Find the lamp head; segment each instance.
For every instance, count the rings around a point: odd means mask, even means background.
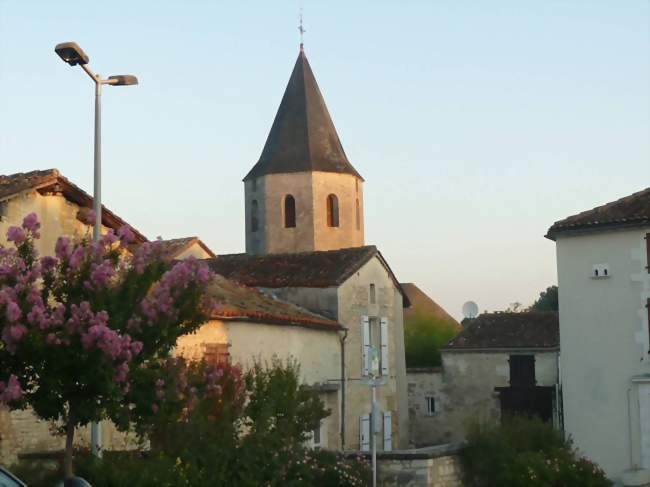
[[[74,66],[78,64],[84,65],[89,62],[89,58],[76,42],[67,42],[65,43],[56,44],[55,51],[60,58],[71,66]]]
[[[113,86],[117,86],[136,85],[138,84],[138,80],[136,76],[132,75],[114,75],[116,76],[111,76],[107,79],[112,82],[110,84]]]

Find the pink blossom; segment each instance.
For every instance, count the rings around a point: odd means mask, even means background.
[[[7,303],[6,316],[9,322],[14,322],[21,318],[22,314],[21,309],[15,301],[11,301]]]
[[[35,213],[29,213],[23,220],[22,224],[22,228],[28,232],[31,233],[34,238],[39,238],[40,236],[38,231],[41,226]]]
[[[23,392],[20,384],[16,376],[12,374],[9,378],[6,384],[4,382],[0,382],[0,402],[7,403],[18,399],[22,396]]]
[[[118,241],[118,237],[114,233],[113,229],[109,229],[106,234],[103,235],[101,241],[102,245],[107,246],[111,246],[116,242]]]
[[[55,268],[58,263],[57,259],[53,257],[49,256],[43,256],[40,261],[42,272],[47,273],[51,271]]]
[[[93,264],[93,269],[91,272],[91,281],[95,288],[102,288],[106,286],[111,278],[116,273],[110,261],[106,260],[100,265]]]
[[[8,228],[7,235],[7,240],[12,241],[17,245],[21,244],[26,238],[26,234],[24,230],[19,227],[13,226]]]
[[[118,382],[124,382],[126,381],[128,377],[129,367],[127,363],[126,362],[122,362],[117,368],[115,379]]]
[[[58,238],[55,247],[55,255],[60,259],[68,258],[72,250],[69,238],[64,236]]]
[[[135,235],[132,230],[128,225],[124,225],[118,229],[118,236],[122,242],[123,244],[127,244],[132,243],[135,241]]]
[[[14,325],[16,326],[11,326],[9,329],[9,335],[14,342],[19,342],[27,333],[27,328],[23,325]]]
[[[86,249],[82,246],[77,246],[70,255],[69,260],[69,265],[72,269],[76,269],[80,266],[84,259],[86,255]]]
[[[134,355],[139,355],[143,348],[143,343],[139,341],[135,341],[131,343],[131,351],[133,354]]]

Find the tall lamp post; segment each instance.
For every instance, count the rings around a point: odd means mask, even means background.
[[[93,72],[88,66],[89,58],[76,42],[67,42],[55,45],[55,52],[62,60],[71,66],[79,65],[95,83],[95,107],[94,130],[94,180],[93,209],[95,216],[93,232],[93,240],[98,241],[101,235],[102,215],[101,190],[101,94],[103,85],[119,86],[138,85],[138,79],[132,75],[122,75],[110,76],[106,79],[102,79],[100,75]],[[91,427],[91,444],[93,455],[102,457],[101,444],[102,446],[101,430],[98,423],[92,422]]]

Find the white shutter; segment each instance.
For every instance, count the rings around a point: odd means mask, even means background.
[[[362,316],[362,376],[369,376],[369,367],[370,345],[370,325],[368,316]]]
[[[388,322],[387,318],[381,318],[380,327],[381,353],[381,375],[386,376],[389,374],[389,348],[388,350],[389,343]]]
[[[392,413],[389,411],[385,411],[383,414],[383,447],[384,451],[392,451]]]
[[[370,415],[366,414],[361,416],[360,417],[360,451],[370,451]]]

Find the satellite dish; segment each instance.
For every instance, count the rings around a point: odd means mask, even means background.
[[[475,318],[478,315],[479,309],[478,305],[474,302],[472,301],[468,301],[463,304],[462,309],[463,314],[464,318],[469,319]]]

